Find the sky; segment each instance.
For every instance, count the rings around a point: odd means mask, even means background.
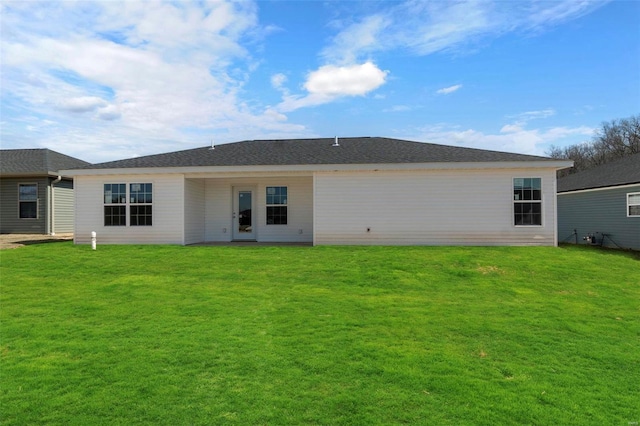
[[[1,1],[0,6],[0,141],[2,149],[47,148],[94,163],[252,139],[378,136],[466,147],[542,155],[552,146],[561,147],[590,140],[603,122],[640,114],[640,1],[425,1],[167,1]]]

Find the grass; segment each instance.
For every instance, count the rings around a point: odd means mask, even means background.
[[[633,254],[576,247],[550,248],[362,247],[237,247],[101,246],[95,251],[68,243],[51,243],[1,252],[0,421],[6,425],[41,424],[240,424],[315,424],[330,425],[353,424],[610,424],[629,425],[640,420],[640,260]]]

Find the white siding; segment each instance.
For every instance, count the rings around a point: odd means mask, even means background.
[[[233,187],[251,187],[255,189],[255,200],[256,210],[255,214],[256,240],[262,242],[312,242],[313,234],[313,177],[302,177],[286,176],[284,177],[227,178],[206,179],[205,188],[205,241],[212,242],[223,242],[232,240],[232,213]],[[288,225],[266,225],[266,186],[288,186]]]
[[[185,244],[192,244],[204,241],[205,235],[205,181],[202,179],[185,179],[185,216]]]
[[[407,245],[414,244],[437,245],[555,245],[555,169],[506,169],[497,170],[382,171],[353,173],[345,172],[316,172],[314,185],[315,201],[315,244],[372,244]],[[513,196],[512,179],[516,177],[541,177],[543,188],[543,226],[517,227],[513,225]]]
[[[205,182],[205,241],[210,242],[227,242],[232,240],[232,183],[225,179],[207,179]]]
[[[76,216],[74,242],[83,244],[90,243],[92,231],[96,231],[98,244],[163,244],[184,244],[184,176],[179,174],[158,174],[156,175],[115,175],[93,176],[76,176],[75,181]],[[153,183],[153,226],[104,226],[104,201],[103,186],[107,183]]]

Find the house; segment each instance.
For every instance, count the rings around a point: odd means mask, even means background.
[[[640,153],[558,179],[558,229],[560,239],[572,243],[585,243],[602,245],[609,247],[628,248],[640,250]]]
[[[37,234],[72,233],[74,224],[74,210],[73,179],[69,176],[60,174],[59,170],[90,165],[86,162],[48,149],[8,149],[0,151],[0,233]]]
[[[98,243],[154,243],[187,244],[206,242],[254,241],[263,242],[300,242],[318,244],[436,245],[556,245],[556,171],[571,166],[572,162],[535,156],[456,147],[377,137],[281,140],[253,140],[97,164],[64,172],[74,176],[77,193],[75,243],[90,243],[91,232],[97,232]]]

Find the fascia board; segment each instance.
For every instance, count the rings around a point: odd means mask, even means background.
[[[541,168],[558,170],[572,166],[572,161],[510,161],[506,162],[445,162],[423,163],[345,164],[282,165],[228,166],[162,167],[134,168],[88,169],[75,169],[59,171],[62,175],[79,176],[139,174],[186,174],[229,173],[237,174],[263,172],[297,172],[350,171],[399,170],[442,170],[465,169],[510,169]]]
[[[610,190],[628,188],[632,187],[636,187],[640,185],[640,181],[635,183],[631,183],[616,185],[611,185],[603,187],[578,189],[559,192],[558,191],[557,195],[569,195],[579,193]]]
[[[0,178],[37,178],[52,177],[56,177],[61,174],[54,172],[16,172],[14,173],[0,173]]]

